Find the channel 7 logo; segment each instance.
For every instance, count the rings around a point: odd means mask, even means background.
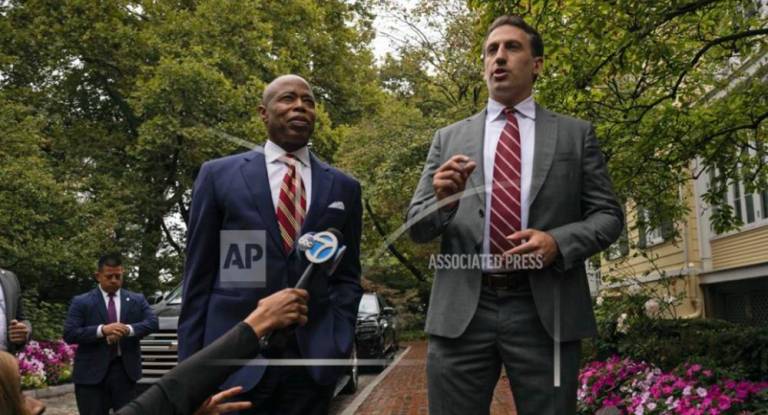
[[[220,235],[220,286],[226,288],[262,288],[266,286],[266,230],[221,230]]]

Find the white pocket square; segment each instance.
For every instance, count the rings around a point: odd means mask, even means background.
[[[343,202],[341,201],[335,201],[328,206],[328,208],[334,209],[345,210],[345,206]]]

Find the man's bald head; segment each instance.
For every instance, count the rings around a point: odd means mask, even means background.
[[[300,81],[304,83],[311,92],[311,87],[309,83],[302,77],[294,74],[286,74],[288,75],[283,75],[276,78],[267,85],[263,92],[262,99],[262,105],[266,106],[272,99],[275,95],[279,89],[280,85],[286,82],[295,81]]]
[[[260,115],[267,128],[269,140],[291,153],[302,147],[306,146],[313,132],[316,115],[315,110],[315,100],[309,84],[305,79],[296,75],[284,75],[273,80],[265,89],[263,94],[262,103],[259,107]]]

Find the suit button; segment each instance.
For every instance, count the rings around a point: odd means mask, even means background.
[[[480,208],[478,212],[479,214],[479,215],[481,218],[484,217],[484,211],[481,207],[481,210]]]

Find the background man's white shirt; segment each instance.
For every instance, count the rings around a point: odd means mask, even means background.
[[[5,294],[1,285],[0,288],[0,350],[6,351],[8,350],[7,343],[8,342],[7,335],[8,320],[6,315],[7,305],[5,299]]]
[[[485,205],[483,247],[483,254],[490,254],[490,240],[491,196],[496,148],[502,131],[507,121],[506,116],[502,113],[505,106],[489,97],[487,108],[483,149],[485,200]],[[514,107],[520,133],[521,148],[521,228],[526,230],[529,210],[529,195],[532,177],[535,135],[535,103],[531,95]]]
[[[119,288],[115,293],[114,300],[115,305],[117,322],[120,322],[121,298],[120,295],[121,291]],[[100,286],[98,288],[104,301],[105,307],[108,312],[109,302],[109,297],[108,293],[104,291]],[[99,325],[97,328],[97,337],[104,337],[102,330],[103,325]],[[128,337],[134,336],[134,331],[132,325],[127,325],[129,329]],[[121,351],[118,343],[118,355],[121,355]]]

